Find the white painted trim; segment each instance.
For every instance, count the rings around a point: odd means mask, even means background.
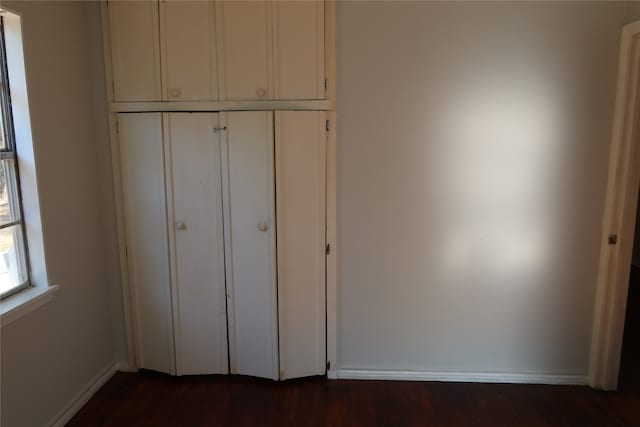
[[[469,372],[447,371],[428,371],[394,370],[356,369],[339,369],[334,372],[336,379],[375,380],[425,381],[454,382],[497,383],[546,384],[561,385],[587,385],[587,375],[565,374],[550,374],[526,372]]]
[[[326,191],[325,195],[326,199],[325,207],[326,211],[326,243],[330,245],[330,252],[326,256],[325,268],[326,272],[326,340],[327,361],[330,367],[329,372],[339,365],[338,354],[338,246],[337,216],[336,157],[336,136],[335,132],[336,118],[335,112],[329,112],[325,115],[330,122],[330,129],[327,134],[326,147]]]
[[[151,102],[111,102],[111,112],[115,113],[136,112],[190,112],[201,111],[205,112],[228,111],[260,111],[283,110],[314,110],[325,111],[330,109],[330,101],[324,100],[277,100],[261,101],[173,101]]]
[[[338,330],[339,326],[338,310],[339,306],[338,275],[339,270],[338,257],[339,246],[338,241],[339,234],[337,223],[337,168],[336,111],[336,66],[335,43],[336,20],[335,13],[335,0],[325,0],[324,5],[325,9],[324,13],[325,23],[324,37],[325,65],[324,74],[329,83],[328,90],[325,95],[329,104],[329,111],[326,118],[330,121],[330,130],[327,135],[326,172],[326,239],[331,248],[330,253],[326,259],[326,300],[327,320],[326,337],[327,361],[330,367],[327,373],[328,379],[337,379],[337,368],[339,364],[339,346]]]
[[[623,27],[619,60],[618,81],[612,140],[610,151],[608,178],[602,226],[601,245],[589,365],[589,385],[595,388],[610,390],[617,389],[618,377],[624,328],[624,322],[635,225],[635,217],[638,195],[638,185],[640,177],[640,150],[636,150],[637,140],[636,126],[640,109],[640,99],[638,95],[638,81],[640,74],[640,21]],[[611,234],[617,234],[618,244],[610,245],[607,238]]]
[[[136,357],[137,353],[136,330],[134,322],[135,316],[133,307],[134,303],[132,291],[129,281],[128,264],[126,253],[126,238],[124,204],[124,194],[123,190],[120,157],[120,147],[117,132],[117,114],[111,112],[108,117],[109,123],[109,139],[110,145],[114,203],[115,209],[121,284],[127,348],[127,363],[133,369],[137,369]],[[113,80],[108,2],[101,2],[102,31],[107,101],[108,108],[114,97],[112,84]]]
[[[127,361],[120,361],[116,363],[116,371],[121,372],[130,372],[134,373],[140,371],[135,367],[131,367],[128,363]]]
[[[119,364],[112,362],[87,384],[80,393],[75,396],[60,413],[54,417],[52,422],[48,423],[52,427],[62,427],[70,421],[88,401],[101,387],[109,381],[118,370]]]
[[[324,76],[328,81],[328,89],[325,94],[325,98],[329,103],[329,110],[336,112],[336,88],[337,84],[336,79],[336,0],[325,0],[324,5],[325,9],[324,14],[325,25],[324,32]]]
[[[4,327],[27,314],[42,306],[52,300],[55,292],[60,288],[57,284],[49,287],[32,287],[24,290],[0,302],[0,327]]]

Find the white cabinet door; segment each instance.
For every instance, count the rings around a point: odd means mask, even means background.
[[[217,11],[218,51],[221,57],[219,74],[220,82],[220,98],[228,100],[241,100],[272,99],[271,87],[272,71],[271,57],[272,35],[270,13],[271,6],[269,1],[248,1],[236,0],[216,2]]]
[[[163,96],[165,100],[173,101],[196,100],[217,100],[217,84],[214,2],[204,1],[161,0],[160,11],[163,78]]]
[[[272,3],[273,11],[274,44],[273,49],[274,81],[274,99],[324,99],[324,1],[297,1],[278,1]]]
[[[326,148],[325,113],[314,111],[278,111],[275,118],[277,221],[279,340],[280,380],[324,374],[326,369],[325,243],[325,186]]]
[[[161,92],[158,7],[157,2],[147,1],[108,1],[111,51],[114,83],[114,100],[119,101],[161,101]]]
[[[218,135],[214,129],[218,127],[218,114],[206,113],[166,113],[164,117],[166,147],[167,185],[170,203],[168,211],[171,246],[172,273],[177,374],[219,374],[228,372],[226,301],[224,266],[224,241],[222,216],[220,142]]]
[[[227,286],[229,297],[228,310],[230,366],[232,373],[278,379],[278,363],[275,243],[273,113],[268,111],[223,113],[227,139],[223,143],[223,165],[229,168],[222,172],[226,180],[223,186],[223,195],[225,202],[225,235]]]
[[[119,114],[118,119],[125,208],[129,278],[135,314],[136,348],[139,367],[168,373],[175,374],[175,365],[173,347],[173,333],[170,284],[166,207],[164,176],[164,162],[161,113],[141,113],[139,114]]]

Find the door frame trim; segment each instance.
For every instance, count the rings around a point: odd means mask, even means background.
[[[329,122],[326,145],[326,200],[325,204],[326,214],[326,242],[330,248],[325,260],[326,278],[326,345],[327,377],[331,379],[338,379],[339,357],[339,313],[339,267],[338,258],[339,246],[338,241],[339,233],[337,223],[337,179],[336,96],[336,0],[325,0],[324,4],[325,28],[324,32],[325,66],[325,77],[329,83],[326,92],[326,99],[329,103],[326,117]]]
[[[608,176],[602,228],[600,256],[589,362],[588,382],[591,387],[607,390],[616,390],[618,382],[630,270],[633,247],[633,241],[640,175],[640,150],[636,150],[637,126],[640,109],[639,83],[640,73],[640,20],[623,27],[620,50],[617,89],[612,138],[610,149]],[[612,234],[618,236],[618,244],[609,244],[609,238]]]
[[[108,130],[111,155],[111,161],[113,192],[113,199],[115,210],[118,257],[120,269],[120,284],[122,295],[122,308],[124,320],[126,347],[126,371],[138,371],[137,357],[138,349],[136,334],[133,292],[129,279],[129,273],[125,224],[123,181],[122,177],[117,118],[117,113],[108,112]],[[114,99],[114,95],[112,83],[114,78],[113,74],[111,52],[111,39],[109,17],[108,2],[100,2],[105,80],[105,86],[107,110]]]

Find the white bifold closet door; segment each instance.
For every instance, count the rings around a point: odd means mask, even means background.
[[[168,216],[173,294],[173,303],[177,375],[228,373],[224,260],[224,241],[222,212],[220,142],[217,132],[219,115],[211,113],[165,113],[164,119],[166,179],[168,206]]]
[[[167,373],[175,374],[175,357],[173,341],[173,330],[166,208],[166,198],[164,172],[164,154],[161,113],[139,113],[135,114],[120,114],[118,118],[119,130],[122,183],[124,195],[129,281],[133,306],[136,353],[138,367]]]
[[[209,113],[119,114],[120,137],[130,283],[133,293],[139,367],[177,375],[227,373],[226,314],[221,189],[220,141],[215,129],[218,125],[218,115]]]
[[[223,163],[226,168],[223,174],[227,181],[224,185],[227,289],[228,297],[229,351],[231,373],[278,379],[278,326],[277,321],[274,168],[273,112],[267,111],[221,113],[226,127],[225,138],[223,142]]]
[[[132,291],[138,366],[175,375],[233,373],[275,379],[283,379],[325,374],[325,113],[312,111],[296,112],[253,111],[218,113],[136,113],[118,114],[130,284]]]
[[[324,374],[326,370],[326,290],[325,281],[326,239],[325,203],[326,149],[325,113],[317,111],[277,111],[275,116],[277,229],[279,343],[280,380]]]

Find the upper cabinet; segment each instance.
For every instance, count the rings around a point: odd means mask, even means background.
[[[162,60],[163,100],[172,101],[218,100],[215,31],[215,15],[214,2],[198,1],[163,0],[160,3],[160,24]]]
[[[273,55],[274,77],[274,99],[324,99],[324,3],[320,1],[278,1],[272,2],[273,12]]]
[[[325,99],[324,80],[324,1],[247,1],[241,0],[215,1],[162,0],[137,2],[113,1],[108,2],[110,36],[114,86],[114,101],[205,101],[304,100]]]
[[[272,5],[266,1],[225,1],[216,3],[218,14],[218,30],[220,50],[222,54],[220,80],[221,98],[228,100],[242,100],[273,99],[271,79],[272,75],[271,52],[272,46],[270,10]]]
[[[156,101],[161,100],[160,57],[159,44],[158,7],[157,2],[135,1],[113,1],[108,3],[112,66],[113,72],[113,88],[115,101]]]

